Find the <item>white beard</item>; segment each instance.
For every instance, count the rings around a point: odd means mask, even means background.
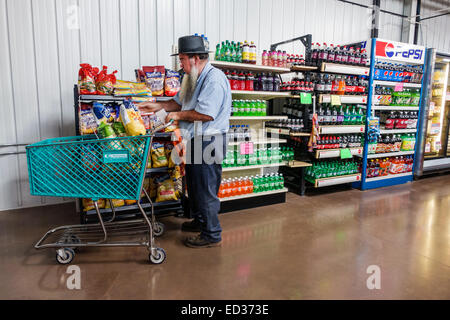
[[[180,99],[183,104],[184,105],[190,102],[191,99],[193,95],[197,85],[198,75],[198,70],[195,65],[191,64],[191,70],[190,74],[185,74],[182,81],[180,91]]]

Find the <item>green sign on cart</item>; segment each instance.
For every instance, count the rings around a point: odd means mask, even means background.
[[[312,104],[312,94],[310,93],[300,93],[300,96],[301,104]]]
[[[343,149],[340,149],[340,155],[341,159],[347,159],[352,158],[351,150],[347,148]]]

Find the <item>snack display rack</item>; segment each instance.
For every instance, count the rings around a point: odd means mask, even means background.
[[[419,118],[416,123],[420,124],[420,113],[423,97],[423,93],[422,86],[427,72],[425,63],[427,53],[424,47],[373,38],[363,43],[370,53],[370,64],[369,87],[367,111],[367,115],[375,116],[375,111],[419,111]],[[387,186],[391,186],[408,182],[413,180],[413,171],[374,177],[367,177],[368,163],[369,159],[374,159],[386,157],[409,156],[413,156],[416,162],[416,152],[418,147],[418,143],[415,144],[415,150],[383,153],[368,154],[368,130],[366,122],[366,127],[364,151],[362,155],[361,181],[354,183],[353,186],[364,190]],[[375,79],[375,66],[378,61],[397,64],[404,64],[423,67],[423,76],[420,83],[381,80]],[[399,88],[413,88],[420,89],[420,101],[419,106],[379,105],[376,101],[375,86],[381,86],[395,88],[394,92]],[[417,129],[380,129],[380,134],[402,134],[407,133],[414,134],[416,141],[418,140],[419,133]]]
[[[74,87],[74,102],[75,120],[76,136],[81,135],[79,124],[79,109],[81,103],[100,102],[119,102],[127,99],[124,97],[118,97],[107,95],[80,95],[77,84]],[[184,215],[185,192],[182,192],[181,198],[177,201],[153,202],[153,206],[155,215],[172,215],[170,214]],[[139,217],[139,209],[138,205],[134,204],[115,208],[117,215],[116,219],[127,219]],[[81,223],[86,223],[93,222],[98,220],[96,210],[83,211],[82,201],[80,198],[77,202],[77,211],[80,216]],[[165,173],[169,171],[169,167],[163,167],[159,168],[146,168],[146,177],[150,177],[153,173]],[[153,135],[157,138],[165,139],[171,141],[174,133],[168,132],[158,132]],[[166,101],[172,99],[172,97],[154,97],[158,101]],[[112,214],[112,210],[109,208],[99,210],[103,214]],[[151,205],[145,202],[141,204],[142,208],[149,209]],[[182,190],[185,191],[185,179],[183,176],[183,186]]]

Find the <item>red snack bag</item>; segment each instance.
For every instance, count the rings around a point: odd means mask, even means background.
[[[88,64],[80,64],[80,68],[79,72],[78,83],[80,94],[85,95],[91,95],[96,94],[96,91],[95,78],[93,74],[92,66]]]
[[[165,80],[165,87],[164,85],[165,92],[165,96],[175,96],[180,89],[180,77],[178,72],[167,69],[166,71]]]

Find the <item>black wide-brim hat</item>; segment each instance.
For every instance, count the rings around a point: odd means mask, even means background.
[[[186,54],[209,54],[210,51],[207,51],[204,44],[203,38],[199,36],[183,36],[185,37],[180,37],[178,40],[178,53],[170,55],[175,56],[181,54],[179,53]]]

